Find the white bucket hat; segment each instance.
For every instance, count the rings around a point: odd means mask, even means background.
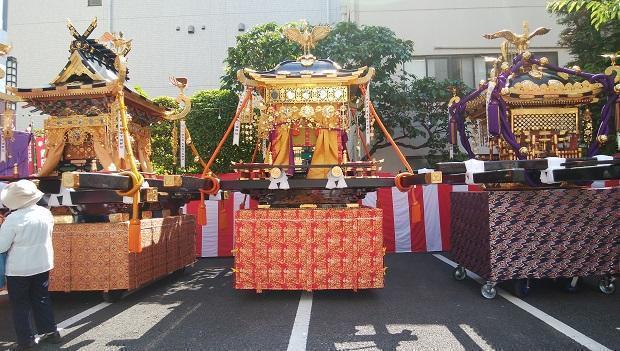
[[[43,194],[32,181],[26,180],[19,180],[19,181],[8,184],[0,191],[0,201],[3,205],[11,210],[15,210],[33,205],[37,203],[42,198]]]

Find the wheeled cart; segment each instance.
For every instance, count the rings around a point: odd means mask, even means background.
[[[530,292],[529,279],[546,278],[569,278],[569,289],[574,288],[578,277],[598,276],[601,293],[610,294],[615,291],[615,280],[620,271],[620,211],[618,207],[620,200],[620,187],[599,189],[584,188],[564,189],[464,192],[451,193],[452,259],[459,264],[454,271],[454,279],[461,280],[466,277],[466,270],[472,271],[487,281],[481,288],[482,296],[491,299],[496,296],[496,284],[503,281],[515,280],[515,294],[523,296]]]

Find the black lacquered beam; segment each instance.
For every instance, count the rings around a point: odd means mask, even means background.
[[[476,183],[527,183],[527,171],[523,169],[510,169],[504,170],[489,171],[478,173],[473,174],[473,182]],[[539,178],[539,172],[538,175]]]
[[[233,191],[246,190],[253,190],[268,189],[270,182],[269,180],[220,180],[221,190]],[[368,188],[391,187],[395,185],[393,178],[376,177],[378,178],[346,178],[347,188]],[[326,179],[293,179],[289,178],[288,182],[290,189],[325,189],[327,181]]]
[[[488,183],[527,183],[527,174],[529,173],[531,177],[535,177],[536,180],[540,175],[538,171],[533,171],[521,169],[510,169],[506,170],[488,171],[473,174],[473,181],[475,184]],[[465,173],[459,174],[443,174],[442,184],[466,184],[465,177],[466,179]]]
[[[528,170],[544,170],[549,167],[546,159],[535,159],[531,160],[510,160],[488,161],[484,161],[484,171],[491,171],[513,169],[521,168]],[[604,164],[620,164],[620,159],[617,159],[600,161],[595,158],[569,158],[561,165],[567,168],[574,167],[580,167]],[[451,174],[466,173],[466,167],[464,162],[445,162],[437,164],[437,169],[445,174]]]
[[[611,160],[598,160],[594,158],[590,159],[567,159],[565,163],[560,165],[567,167],[565,168],[583,167],[601,165],[620,165],[620,158],[616,158]]]
[[[442,183],[442,172],[434,171],[436,172],[422,173],[416,174],[409,176],[404,176],[402,179],[401,184],[405,187],[416,185],[433,184],[437,184]]]
[[[0,181],[9,183],[24,179],[34,181],[41,192],[49,194],[56,194],[60,192],[61,181],[59,177],[50,177],[48,176],[44,177],[32,176],[27,177],[0,177]]]
[[[62,178],[62,183],[65,188],[82,189],[116,190],[123,191],[129,190],[132,186],[132,182],[129,176],[117,174],[109,173],[81,172],[64,172]],[[171,175],[166,175],[163,180],[159,179],[145,179],[150,187],[154,187],[162,190],[171,188],[189,192],[195,191],[196,193],[199,189],[211,187],[211,181],[191,176]]]
[[[179,175],[164,175],[163,184],[163,188],[177,188],[184,189],[189,191],[193,190],[197,191],[200,189],[207,189],[212,187],[211,181],[207,179],[203,179],[198,177]]]
[[[461,173],[462,174],[447,174],[443,173],[442,176],[442,183],[445,184],[466,184],[465,177],[466,179],[465,174]]]
[[[314,164],[298,165],[290,166],[299,169],[326,168],[332,168],[337,166],[343,168],[368,168],[374,166],[378,167],[382,164],[378,162],[366,161],[360,162],[351,162],[340,164]],[[269,170],[275,167],[281,168],[285,169],[289,167],[288,165],[274,165],[263,163],[239,163],[237,164],[233,164],[231,168],[238,169],[244,169],[251,170],[260,169]]]
[[[44,193],[49,194],[56,194],[60,193],[61,184],[61,180],[57,177],[53,177],[55,178],[51,178],[39,179],[38,186],[39,190]]]
[[[95,190],[79,190],[70,193],[71,197],[71,201],[73,205],[99,204],[110,203],[122,203],[124,198],[114,190],[105,190],[97,189]],[[140,198],[140,202],[158,202],[157,189],[153,188],[144,188],[140,190],[141,195]]]
[[[115,174],[83,172],[66,172],[62,174],[62,184],[65,188],[82,189],[118,190],[123,191],[129,190],[132,186],[132,182],[130,177],[125,175]]]
[[[532,170],[543,170],[548,168],[548,164],[546,159],[537,159],[533,160],[510,160],[488,161],[484,161],[484,171],[494,171],[514,169],[520,168]],[[445,174],[452,174],[465,173],[467,170],[464,162],[444,162],[437,164],[437,169]]]
[[[613,165],[611,166],[597,166],[578,168],[557,169],[553,170],[554,180],[558,182],[563,181],[583,181],[606,180],[611,180],[620,179],[620,165]]]

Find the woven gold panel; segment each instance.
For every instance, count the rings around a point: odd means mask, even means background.
[[[528,130],[551,130],[566,131],[570,133],[578,133],[578,107],[571,107],[569,108],[549,108],[511,109],[511,123],[513,132]]]

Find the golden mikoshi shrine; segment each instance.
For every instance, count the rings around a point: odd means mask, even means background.
[[[476,154],[485,159],[507,159],[556,157],[575,158],[584,156],[583,145],[596,141],[603,145],[607,139],[606,133],[593,135],[592,116],[588,106],[614,90],[613,85],[620,81],[620,69],[614,62],[605,72],[615,83],[607,84],[604,78],[583,72],[577,66],[567,69],[556,67],[545,57],[535,58],[529,50],[529,41],[535,37],[548,33],[549,29],[541,27],[530,33],[528,23],[524,21],[523,34],[517,34],[507,29],[483,36],[488,39],[505,39],[501,44],[501,56],[488,59],[493,65],[489,79],[480,83],[480,88],[461,99],[455,95],[451,102],[451,142],[456,145],[457,120],[463,116],[471,121],[471,139],[475,150],[467,150],[470,156]],[[502,112],[506,115],[505,122],[501,117]]]
[[[71,43],[69,61],[48,87],[36,88],[18,88],[8,87],[8,91],[27,102],[26,106],[51,116],[44,121],[46,144],[46,162],[38,173],[43,177],[55,172],[60,164],[66,170],[78,169],[87,170],[119,171],[132,168],[130,158],[136,157],[141,172],[149,173],[153,171],[151,160],[151,138],[150,125],[168,119],[178,117],[127,87],[124,82],[129,79],[125,56],[131,51],[131,41],[118,36],[107,33],[99,40],[88,38],[95,29],[98,22],[94,19],[84,33],[80,34],[70,22],[67,26],[74,39]],[[126,114],[128,136],[123,132],[122,114]],[[186,110],[180,113],[184,117],[189,111],[189,100],[184,98]],[[184,83],[177,82],[177,86],[182,89]]]
[[[195,261],[195,221],[193,216],[185,215],[180,210],[184,204],[199,197],[195,178],[177,175],[158,176],[153,174],[150,126],[161,121],[182,121],[190,111],[191,102],[183,93],[188,81],[184,78],[169,78],[180,91],[177,101],[184,105],[180,112],[166,110],[127,87],[128,73],[126,58],[131,49],[132,41],[123,38],[121,34],[105,33],[98,40],[89,38],[97,26],[96,17],[82,34],[69,22],[67,26],[72,37],[68,62],[48,86],[36,88],[7,88],[12,95],[3,94],[2,98],[9,101],[25,103],[25,107],[50,115],[44,122],[46,160],[37,174],[29,176],[46,195],[45,200],[50,207],[56,223],[53,236],[55,267],[51,274],[50,291],[102,291],[105,298],[117,299],[126,291],[136,289],[174,271],[181,270]],[[186,141],[194,150],[188,130]]]
[[[288,26],[283,32],[288,38],[303,47],[303,55],[296,60],[283,61],[271,70],[261,71],[245,68],[237,72],[238,81],[244,86],[236,113],[228,129],[206,165],[203,177],[217,185],[207,191],[212,193],[220,189],[219,180],[211,173],[210,168],[226,139],[233,133],[233,143],[247,142],[255,145],[255,150],[262,149],[263,161],[257,162],[256,152],[251,160],[234,164],[233,168],[241,174],[240,181],[222,183],[221,190],[240,190],[258,199],[261,203],[274,205],[274,189],[290,189],[293,194],[279,202],[280,206],[308,203],[316,204],[355,203],[369,189],[396,184],[406,190],[416,182],[440,182],[440,173],[421,176],[415,175],[405,157],[393,141],[373,107],[370,97],[370,84],[375,70],[371,67],[344,69],[331,60],[316,58],[310,51],[318,41],[327,36],[330,30],[328,26],[309,26],[303,22],[301,27]],[[370,160],[368,155],[352,155],[348,148],[349,136],[354,135],[360,150],[367,147],[373,137],[376,124],[394,149],[407,171],[396,178],[378,178],[377,173],[381,167],[381,161]],[[325,196],[319,191],[339,189],[339,196]],[[309,197],[306,189],[316,193],[314,197]]]
[[[336,63],[330,60],[315,58],[308,50],[329,33],[329,26],[314,26],[311,32],[307,27],[303,32],[296,28],[288,28],[285,33],[289,39],[294,40],[304,47],[304,54],[296,61],[284,61],[272,70],[259,72],[247,68],[238,71],[238,79],[247,89],[255,91],[261,99],[260,112],[255,119],[240,119],[241,127],[256,128],[258,138],[266,140],[269,147],[265,152],[265,162],[279,166],[312,165],[336,165],[348,162],[347,145],[347,135],[353,119],[350,110],[350,101],[361,85],[368,85],[374,73],[372,68],[364,67],[349,70],[343,69]],[[307,174],[308,179],[327,178],[328,168],[310,168]]]

